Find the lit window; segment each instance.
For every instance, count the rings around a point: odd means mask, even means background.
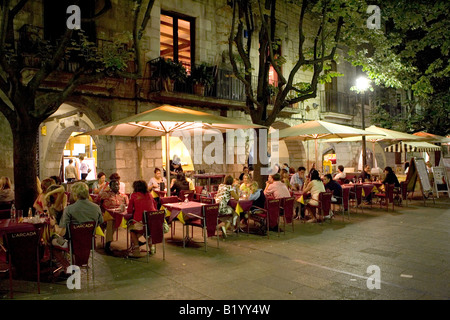
[[[169,59],[180,62],[185,66],[188,72],[192,63],[193,51],[193,40],[194,21],[192,18],[184,17],[179,17],[175,15],[167,13],[168,14],[161,14],[160,25],[160,56]]]

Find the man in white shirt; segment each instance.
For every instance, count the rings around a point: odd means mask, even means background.
[[[343,179],[347,178],[346,177],[346,174],[344,172],[344,166],[340,165],[338,167],[338,172],[334,177],[333,179],[337,181],[342,178]]]

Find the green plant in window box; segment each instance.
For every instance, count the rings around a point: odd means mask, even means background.
[[[204,95],[205,88],[210,88],[214,83],[213,65],[212,67],[206,63],[202,63],[195,66],[192,70],[191,75],[191,79],[193,83],[194,87],[194,93],[200,95]]]
[[[167,59],[161,58],[156,65],[156,69],[154,73],[154,77],[158,78],[158,77],[162,80],[163,86],[166,91],[173,91],[174,86],[175,82],[185,83],[187,77],[187,73],[185,68],[180,62],[176,62],[171,59]]]

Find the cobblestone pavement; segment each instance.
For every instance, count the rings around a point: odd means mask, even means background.
[[[350,218],[337,215],[332,221],[321,224],[306,224],[295,221],[295,231],[288,225],[284,233],[270,232],[270,239],[252,234],[229,235],[217,248],[216,238],[209,238],[207,253],[201,243],[192,243],[184,249],[179,241],[166,241],[166,259],[162,260],[162,247],[158,244],[156,253],[147,264],[146,258],[130,259],[105,255],[100,241],[97,241],[93,280],[91,271],[82,270],[81,289],[68,290],[65,282],[41,283],[41,293],[37,295],[36,284],[28,282],[15,281],[15,300],[107,300],[239,300],[243,299],[264,300],[417,300],[448,300],[450,296],[449,232],[450,228],[450,198],[439,198],[424,205],[423,201],[415,200],[404,207],[396,207],[394,211],[386,211],[378,207],[364,208],[364,212],[352,212]],[[113,242],[112,249],[119,250],[126,248],[126,230],[120,230],[119,241]],[[8,299],[8,280],[3,278],[0,282],[0,298]],[[180,241],[182,233],[181,225],[177,224],[175,239]],[[201,231],[195,231],[194,238],[201,241]],[[378,274],[380,282],[374,280]]]

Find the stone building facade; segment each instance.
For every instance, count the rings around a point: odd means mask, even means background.
[[[185,92],[164,92],[156,90],[151,83],[149,62],[161,57],[162,15],[167,15],[180,21],[190,21],[191,60],[197,63],[205,62],[229,73],[228,49],[227,40],[232,12],[227,0],[157,0],[154,4],[149,22],[142,41],[142,64],[145,68],[144,78],[137,81],[140,95],[138,100],[134,95],[135,81],[128,79],[107,78],[96,84],[81,87],[58,111],[44,123],[46,134],[41,134],[39,140],[39,174],[41,179],[59,174],[64,146],[72,132],[87,131],[124,117],[165,104],[169,104],[202,110],[219,115],[237,118],[250,119],[242,111],[244,103],[242,99],[236,99],[231,95],[219,98],[219,83],[215,94],[200,96]],[[332,84],[319,86],[317,97],[283,110],[273,125],[274,129],[280,129],[309,120],[319,119],[357,127],[361,127],[360,106],[351,90],[358,71],[344,60],[335,62],[336,70],[345,74]],[[149,180],[155,167],[163,167],[161,138],[142,138],[93,136],[97,149],[97,170],[108,174],[117,172],[126,184],[127,192],[131,192],[131,185],[134,180],[140,179]],[[127,31],[131,34],[133,17],[133,1],[112,0],[112,9],[95,22],[97,44],[111,40]],[[287,73],[293,64],[298,45],[296,12],[288,7],[280,9],[279,17],[281,46],[287,61],[283,68]],[[279,163],[287,162],[292,166],[310,166],[314,158],[314,142],[282,141],[279,147]],[[360,146],[356,144],[343,144],[319,143],[319,156],[331,149],[337,154],[337,163],[357,169]],[[12,139],[7,120],[0,114],[0,124],[2,139],[0,143],[0,175],[12,176]],[[30,2],[16,22],[17,31],[25,24],[43,27],[47,23],[39,13],[44,11],[44,0]],[[194,166],[194,171],[203,170],[209,172],[238,174],[242,169],[242,164],[226,165],[219,164],[211,165],[202,164]],[[377,158],[380,167],[389,162],[391,155],[387,155],[377,146]],[[47,88],[56,88],[61,78],[49,79],[45,84]],[[305,72],[298,75],[297,81],[309,81],[310,74]],[[367,99],[365,115],[369,115],[370,105]],[[366,126],[370,126],[370,119],[366,119]],[[237,85],[235,81],[226,85]],[[313,22],[309,21],[310,29]]]

